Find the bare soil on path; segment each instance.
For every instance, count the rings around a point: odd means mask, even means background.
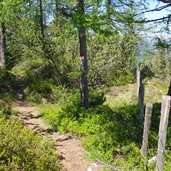
[[[84,157],[85,155],[85,151],[81,145],[81,141],[72,135],[70,134],[61,134],[57,132],[54,132],[51,126],[46,123],[41,117],[41,115],[35,108],[31,106],[27,103],[23,101],[17,101],[15,102],[16,106],[15,110],[17,111],[17,116],[23,123],[26,127],[32,130],[42,136],[43,138],[48,139],[53,141],[59,155],[59,158],[61,162],[62,168],[61,166],[61,171],[103,171],[102,166],[101,164],[88,162]]]

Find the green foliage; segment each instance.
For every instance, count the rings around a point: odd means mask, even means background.
[[[63,87],[59,86],[55,86],[52,82],[48,80],[44,80],[37,76],[32,74],[28,74],[26,79],[25,80],[24,84],[25,89],[24,91],[26,99],[29,101],[37,103],[42,103],[53,102],[51,103],[57,102],[61,102],[65,99],[67,95],[66,96],[67,89],[66,89]]]
[[[118,86],[130,84],[135,82],[135,80],[133,72],[132,72],[128,70],[122,69],[124,70],[116,70],[113,77],[113,84],[114,86]]]
[[[0,117],[8,118],[12,113],[11,106],[12,105],[7,99],[5,100],[0,100]]]
[[[148,158],[143,158],[140,153],[140,141],[139,141],[142,137],[138,134],[137,119],[137,110],[136,99],[132,99],[133,93],[137,94],[133,85],[124,86],[113,88],[112,90],[115,94],[109,98],[107,95],[107,103],[102,93],[98,93],[95,91],[92,93],[90,93],[90,108],[86,110],[87,109],[82,108],[80,102],[79,95],[74,96],[68,99],[68,102],[60,108],[59,106],[54,106],[53,109],[40,111],[44,114],[45,119],[58,131],[65,132],[71,132],[76,135],[83,139],[83,144],[87,151],[87,156],[94,160],[102,160],[111,165],[111,171],[117,168],[124,171],[131,170],[141,171],[146,169],[147,160],[151,158],[156,155],[157,149],[159,120],[160,118],[160,108],[161,104],[154,104],[154,108],[152,118],[152,122],[149,141],[150,143],[149,150],[149,154]],[[166,152],[167,153],[166,158],[165,169],[169,171],[170,167],[170,160],[169,156],[170,152],[170,133],[171,129],[170,125],[168,129],[168,134]],[[156,83],[157,94],[160,94],[160,91],[166,89],[166,85],[162,84],[159,87],[159,83],[152,81],[147,87],[147,92],[153,93],[151,89],[155,89],[150,87]],[[156,101],[158,98],[160,101],[161,95],[157,95],[157,97],[151,97],[150,101]],[[150,171],[155,169],[155,164],[150,164],[148,167]],[[114,99],[111,104],[112,109],[107,105],[112,98]],[[147,102],[150,99],[146,99]]]
[[[131,83],[134,81],[134,77],[133,73],[131,69],[131,64],[135,57],[134,51],[130,52],[133,47],[129,47],[134,43],[136,43],[136,40],[129,38],[134,42],[129,42],[128,39],[125,43],[124,37],[120,35],[117,33],[113,32],[113,34],[106,36],[102,34],[93,34],[88,35],[88,46],[89,68],[89,79],[90,85],[94,87],[108,85],[106,86],[118,85],[122,85],[126,84]],[[125,44],[129,44],[130,46],[125,45]]]
[[[54,149],[51,144],[44,140],[40,137],[24,127],[18,120],[14,119],[10,119],[8,120],[0,118],[0,145],[1,143],[0,150],[0,170],[5,171],[10,170],[17,171],[21,170],[26,171],[32,170],[39,171],[55,171],[59,170],[59,163],[57,154],[54,151]]]
[[[146,66],[149,72],[150,71],[152,73],[151,76],[157,78],[161,79],[165,79],[170,78],[170,71],[171,73],[170,66],[170,54],[169,49],[161,48],[162,47],[158,48],[155,52],[149,54],[144,57],[145,58],[143,62]]]
[[[14,90],[16,87],[16,83],[15,76],[6,70],[0,70],[0,90],[1,94],[3,92],[10,92],[14,91]]]
[[[123,90],[125,85],[135,81],[133,69],[136,60],[137,52],[135,48],[139,40],[137,33],[139,29],[138,25],[133,24],[137,8],[137,4],[131,1],[126,3],[114,2],[99,0],[85,1],[85,14],[81,13],[77,7],[77,0],[47,1],[42,1],[43,5],[43,15],[45,36],[42,40],[41,30],[39,1],[0,0],[0,24],[3,22],[6,28],[5,38],[6,40],[7,68],[11,70],[18,78],[6,71],[0,71],[0,98],[4,96],[7,100],[21,88],[24,89],[25,99],[32,102],[47,104],[48,102],[65,104],[59,111],[59,106],[52,106],[58,110],[49,110],[43,111],[44,116],[55,129],[64,132],[72,132],[81,137],[85,137],[84,145],[92,152],[90,154],[107,161],[115,161],[117,166],[121,167],[125,170],[130,170],[134,168],[137,170],[144,168],[142,162],[139,162],[138,141],[136,123],[137,106],[136,105],[136,88]],[[105,102],[104,94],[98,92],[90,93],[90,108],[87,110],[82,107],[79,95],[71,97],[71,90],[73,95],[78,90],[80,74],[79,43],[78,30],[79,26],[85,26],[87,35],[87,48],[89,67],[88,80],[89,78],[89,86],[94,88],[106,86],[123,86],[119,88],[125,93],[114,92],[115,100],[108,96],[108,102]],[[153,77],[154,73],[159,78],[163,78],[170,77],[170,71],[169,52],[164,48],[169,48],[164,41],[159,40],[158,44],[163,47],[157,50],[151,55],[145,51],[144,58],[148,58],[143,61],[142,70],[144,77]],[[4,165],[12,161],[9,167],[12,170],[22,170],[18,164],[28,167],[34,166],[29,170],[42,170],[42,164],[36,165],[37,158],[34,158],[37,149],[37,145],[31,160],[26,159],[19,152],[19,159],[15,154],[7,154]],[[165,91],[164,87],[159,95],[157,87],[151,84],[151,87],[145,91],[149,92],[158,93],[155,97],[148,92],[145,98],[145,101],[156,102]],[[156,138],[158,126],[159,111],[157,107],[155,113],[156,118],[152,118],[157,122],[152,124],[152,131],[151,136]],[[0,115],[5,116],[11,113],[11,109],[8,104],[4,102],[0,103]],[[26,152],[27,140],[23,138],[22,147]],[[156,139],[152,139],[152,144],[156,149]],[[14,132],[13,142],[18,141],[16,134]],[[18,123],[15,128],[20,135]],[[12,143],[11,149],[16,147]],[[40,163],[44,162],[44,158],[42,158]],[[170,141],[169,144],[167,148],[170,149]],[[110,108],[106,103],[110,104]],[[18,145],[15,149],[19,149]],[[44,153],[40,153],[43,157]],[[25,135],[25,129],[23,135]]]
[[[121,153],[120,150],[121,147],[129,144],[131,141],[136,140],[136,133],[135,118],[137,112],[137,108],[135,105],[131,106],[126,106],[115,111],[114,111],[107,105],[103,105],[104,99],[103,95],[96,95],[91,96],[92,101],[90,101],[91,107],[87,110],[81,107],[80,101],[78,96],[74,96],[68,103],[55,113],[51,113],[50,111],[43,111],[44,116],[52,125],[57,130],[64,132],[71,132],[85,138],[84,144],[86,148],[93,152],[96,151],[98,155],[98,158],[105,160],[113,161],[116,156]]]

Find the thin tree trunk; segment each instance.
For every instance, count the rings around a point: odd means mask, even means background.
[[[55,5],[56,11],[55,12],[56,16],[56,20],[58,20],[59,10],[59,0],[55,0]]]
[[[83,24],[82,22],[78,29],[79,30],[79,34],[80,50],[80,66],[81,74],[80,83],[81,97],[82,103],[85,108],[88,108],[89,104],[88,97],[89,96],[88,93],[88,81],[87,77],[88,69],[87,52],[86,37],[86,30],[84,26],[84,22]],[[78,8],[80,13],[80,17],[84,17],[84,0],[79,0],[78,3]],[[83,19],[82,21],[84,21]]]
[[[107,14],[108,20],[110,20],[111,14],[111,4],[112,6],[111,0],[107,0]]]
[[[3,22],[0,26],[0,67],[1,69],[5,69],[6,67],[6,46],[5,31],[6,33],[5,29],[5,25]]]
[[[40,16],[40,23],[41,31],[42,39],[44,40],[45,35],[44,34],[44,20],[43,11],[43,7],[42,0],[39,0]]]

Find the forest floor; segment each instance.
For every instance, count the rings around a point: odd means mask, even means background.
[[[43,137],[44,138],[54,142],[54,144],[58,154],[59,154],[59,158],[61,162],[61,171],[98,171],[103,170],[103,168],[101,164],[97,163],[93,163],[88,161],[84,158],[85,156],[85,151],[81,145],[81,141],[74,136],[70,134],[61,134],[57,132],[54,132],[51,126],[50,126],[42,119],[40,114],[34,107],[30,106],[27,102],[19,100],[16,100],[15,103],[16,106],[15,109],[17,116],[23,123],[26,127],[32,130]]]

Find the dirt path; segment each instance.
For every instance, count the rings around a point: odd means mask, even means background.
[[[26,102],[22,101],[16,101],[16,107],[15,109],[18,113],[17,117],[18,116],[21,121],[23,122],[25,126],[39,134],[44,138],[48,138],[54,141],[54,143],[60,157],[61,162],[62,166],[61,171],[101,171],[103,170],[101,165],[96,163],[90,163],[84,159],[84,156],[85,152],[81,145],[81,141],[73,136],[68,134],[62,135],[57,132],[53,132],[53,130],[41,117],[40,113],[34,108],[27,104]]]

